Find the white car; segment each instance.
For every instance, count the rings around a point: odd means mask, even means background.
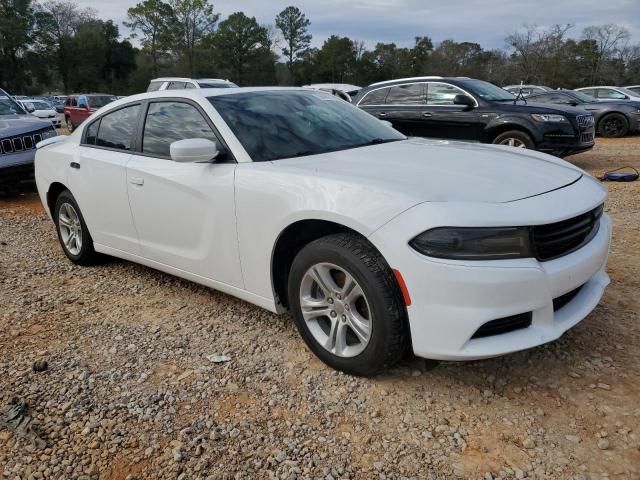
[[[314,84],[306,85],[302,88],[307,88],[315,90],[325,91],[346,101],[351,102],[362,88],[363,87],[350,84],[328,83],[320,83],[318,84]]]
[[[41,119],[50,121],[55,128],[61,128],[64,115],[57,113],[55,109],[42,100],[32,99],[24,99],[17,102],[29,113]]]
[[[596,86],[594,87],[587,87],[575,89],[575,90],[588,95],[596,99],[608,101],[613,100],[627,100],[640,101],[640,93],[624,87],[602,86]]]
[[[72,262],[86,266],[100,254],[111,255],[156,268],[244,299],[274,312],[290,311],[302,336],[314,353],[332,367],[355,374],[370,375],[398,361],[409,346],[416,355],[431,359],[460,360],[486,358],[533,347],[554,340],[584,318],[597,305],[609,280],[605,270],[611,232],[611,220],[602,210],[607,192],[601,183],[577,167],[549,155],[499,146],[409,139],[363,111],[327,93],[293,88],[245,88],[160,91],[128,97],[103,107],[71,135],[39,143],[35,168],[40,199],[55,223],[62,249]]]
[[[178,77],[164,77],[151,80],[147,90],[147,92],[162,90],[188,89],[209,88],[234,88],[238,86],[234,83],[223,79],[194,79]]]

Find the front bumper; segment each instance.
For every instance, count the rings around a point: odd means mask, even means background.
[[[555,340],[589,314],[599,302],[609,281],[605,268],[611,236],[611,221],[606,213],[600,220],[600,228],[596,236],[579,250],[554,260],[540,262],[533,258],[496,261],[458,261],[429,258],[414,251],[402,240],[393,246],[394,231],[403,231],[401,224],[412,219],[400,216],[369,237],[380,249],[392,267],[400,271],[408,288],[412,303],[407,308],[414,353],[421,357],[444,360],[469,360],[486,358],[526,349]],[[576,188],[569,187],[544,195],[506,205],[505,224],[515,224],[509,219],[510,213],[521,218],[528,211],[549,212],[547,201],[559,211],[558,205],[565,205],[568,209],[565,218],[572,217],[578,204],[584,201],[584,192],[592,190],[594,202],[602,203],[605,195],[599,188],[587,186],[583,186]],[[531,326],[506,333],[478,338],[473,338],[480,327],[491,321],[531,312]],[[583,287],[566,305],[554,311],[553,300],[578,288]],[[486,222],[493,223],[490,210],[500,206],[493,204],[484,216],[478,207],[475,214]],[[580,214],[599,203],[594,203],[576,211]],[[404,255],[393,253],[389,248],[403,249]],[[413,209],[434,208],[424,204]],[[524,208],[517,214],[516,203]],[[408,211],[409,218],[419,213]],[[551,223],[554,219],[539,223]]]
[[[544,123],[539,125],[540,130],[540,134],[536,140],[536,149],[546,153],[568,155],[583,152],[589,150],[595,146],[595,128],[592,115],[585,115],[582,117],[590,117],[589,123],[581,124],[573,117],[570,122],[562,124]]]

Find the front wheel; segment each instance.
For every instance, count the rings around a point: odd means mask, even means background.
[[[289,305],[299,332],[311,350],[327,365],[350,374],[367,376],[375,374],[399,361],[402,357],[408,344],[407,314],[399,289],[390,268],[375,248],[364,239],[354,234],[343,233],[323,237],[304,247],[295,258],[290,271],[288,290]]]
[[[80,265],[90,265],[95,264],[99,256],[94,249],[92,239],[80,210],[71,192],[67,190],[59,195],[56,201],[54,213],[54,219],[59,240],[65,255],[74,263]]]
[[[508,131],[496,136],[492,142],[493,144],[510,146],[518,148],[534,149],[535,147],[534,143],[532,139],[527,133],[517,130],[511,130],[513,131]]]

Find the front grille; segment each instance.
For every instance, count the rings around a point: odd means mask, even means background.
[[[530,312],[520,314],[511,316],[490,321],[482,325],[474,334],[471,338],[480,338],[497,335],[508,333],[520,329],[528,328],[531,324],[532,320],[532,313]]]
[[[595,124],[593,115],[589,114],[585,115],[581,115],[577,116],[577,121],[579,126],[582,127],[589,127],[594,125]]]
[[[545,261],[550,260],[571,253],[589,242],[596,234],[600,224],[599,220],[603,212],[604,204],[588,212],[573,218],[551,224],[535,226],[532,229],[532,243],[538,260]]]
[[[594,134],[592,133],[582,133],[580,136],[580,143],[592,143],[594,140]]]
[[[559,310],[565,306],[575,298],[580,291],[582,287],[582,285],[577,288],[554,299],[553,300],[553,308],[554,312]]]
[[[27,150],[31,150],[35,148],[37,143],[41,141],[43,138],[47,138],[53,134],[55,134],[53,127],[46,127],[41,129],[40,129],[35,132],[7,137],[0,139],[0,155],[21,152]]]

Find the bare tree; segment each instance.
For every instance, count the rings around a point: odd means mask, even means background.
[[[630,39],[630,33],[626,28],[613,24],[607,24],[599,26],[589,26],[583,30],[583,39],[593,41],[596,47],[595,57],[591,73],[591,85],[596,84],[600,74],[603,63],[614,56],[621,45]]]

